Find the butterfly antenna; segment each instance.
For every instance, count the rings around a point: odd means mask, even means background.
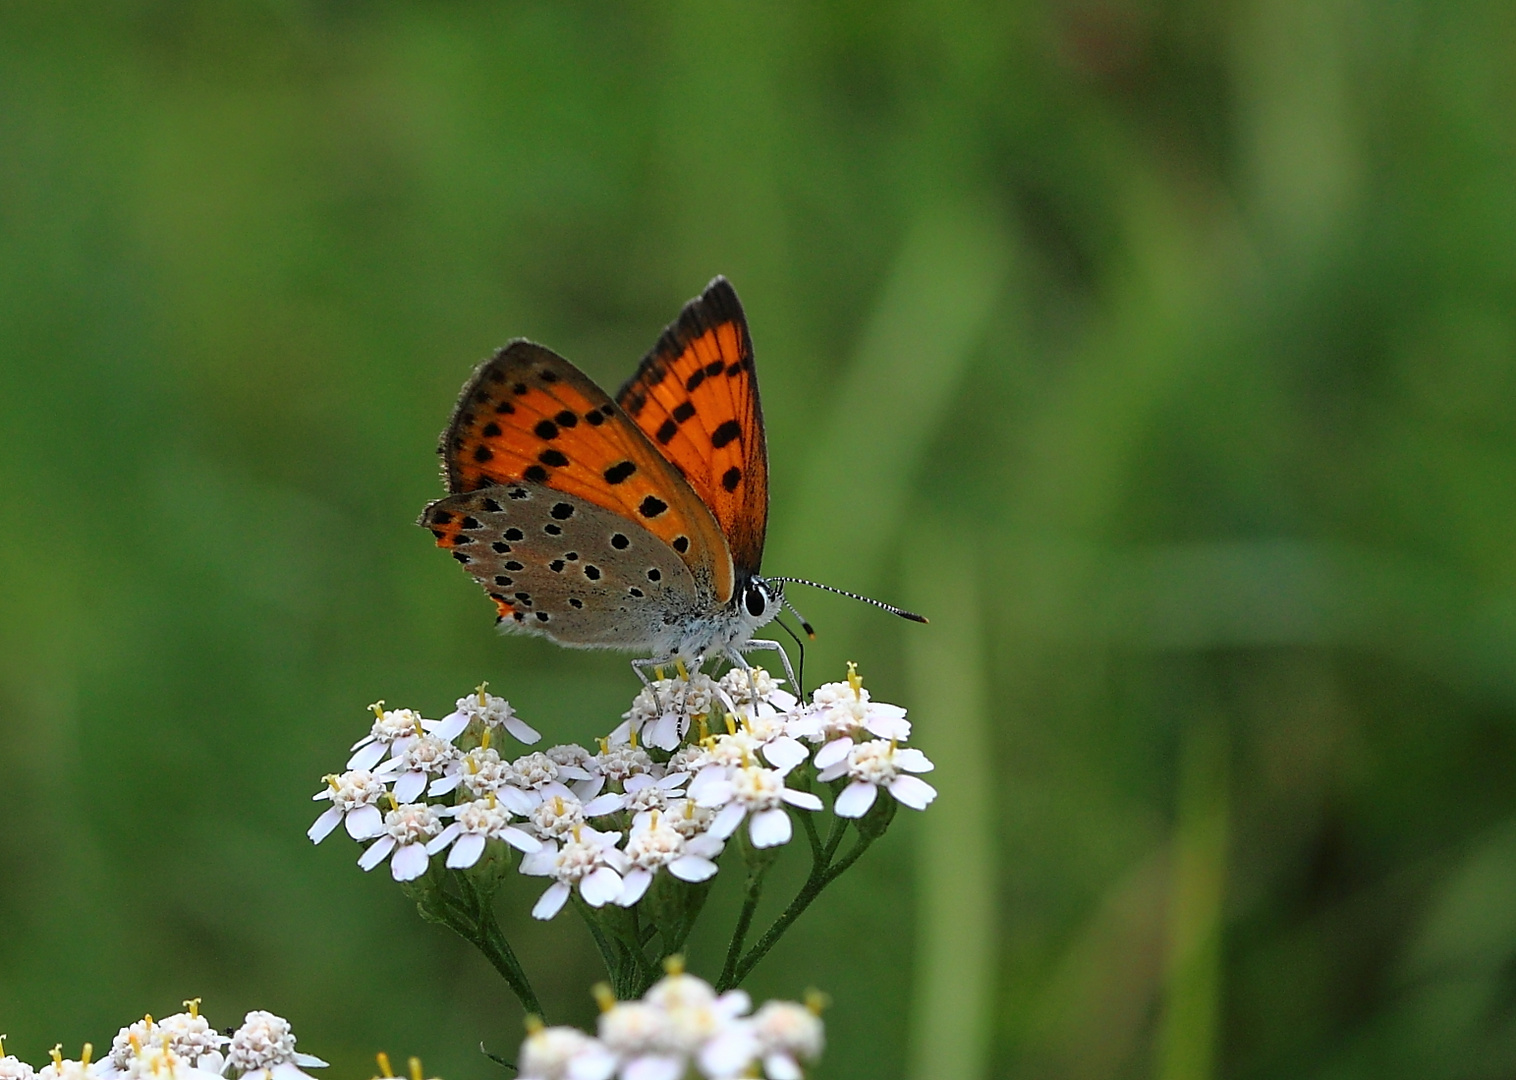
[[[928,623],[928,619],[922,616],[860,594],[804,579],[792,577],[772,577],[767,580],[805,585],[857,600],[876,607],[908,620],[924,624]]]
[[[812,626],[787,597],[781,597],[781,601],[785,609],[789,611],[798,621],[804,631],[811,640],[816,640],[816,632]],[[800,638],[796,637],[798,644]]]
[[[803,681],[805,657],[805,643],[794,631],[781,621],[776,620],[776,624],[782,629],[796,642],[799,654],[797,681],[800,685],[795,688],[795,693],[803,698],[804,694],[803,687]],[[810,628],[793,608],[786,604],[790,611],[800,618],[813,640],[815,638],[814,632],[810,632]]]

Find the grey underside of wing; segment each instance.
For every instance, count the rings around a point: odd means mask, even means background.
[[[506,615],[500,623],[503,630],[541,634],[563,645],[631,649],[656,653],[665,651],[680,627],[711,604],[678,554],[658,537],[632,521],[582,499],[524,481],[445,497],[427,508],[460,514],[464,520],[454,552],[468,556],[464,567],[494,599],[508,601],[522,618]]]

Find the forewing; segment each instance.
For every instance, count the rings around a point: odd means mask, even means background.
[[[620,407],[571,363],[544,347],[518,339],[479,367],[465,386],[441,445],[448,491],[461,494],[497,484],[525,482],[571,495],[633,522],[669,546],[719,605],[731,599],[734,569],[725,537],[701,496],[659,452]]]
[[[738,570],[756,573],[760,566],[769,508],[766,446],[751,341],[742,308],[730,283],[720,276],[669,325],[633,377],[618,393],[618,402],[663,456],[679,470],[718,521]]]
[[[419,523],[433,531],[439,546],[448,549],[494,600],[502,628],[537,632],[565,645],[631,648],[655,652],[670,624],[666,616],[682,621],[711,603],[676,552],[649,530],[588,500],[534,483],[519,482],[450,495],[427,506]]]

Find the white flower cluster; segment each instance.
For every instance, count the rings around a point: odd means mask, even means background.
[[[327,1065],[321,1059],[297,1052],[291,1027],[286,1019],[265,1011],[248,1012],[242,1025],[229,1036],[219,1033],[199,1012],[199,999],[184,1002],[187,1011],[156,1020],[149,1015],[121,1029],[113,1041],[110,1052],[98,1061],[92,1061],[92,1045],[85,1043],[79,1059],[64,1059],[59,1046],[52,1050],[52,1062],[39,1070],[9,1054],[0,1058],[0,1079],[9,1080],[218,1080],[235,1077],[248,1080],[314,1080],[303,1069]]]
[[[822,685],[804,705],[761,668],[731,669],[718,681],[700,673],[659,680],[640,692],[621,725],[601,742],[598,754],[573,743],[506,759],[498,752],[505,732],[530,745],[541,738],[503,700],[479,688],[440,721],[376,704],[371,732],[355,745],[345,773],[330,775],[315,798],[332,802],[308,832],[319,843],[342,822],[353,839],[370,842],[358,862],[366,871],[389,859],[395,880],[418,879],[444,850],[449,869],[473,867],[493,842],[523,851],[520,872],[553,879],[532,911],[538,919],[551,919],[576,890],[591,907],[637,904],[662,871],[685,883],[712,877],[725,844],[745,822],[754,848],[781,846],[793,837],[790,810],[821,811],[824,803],[808,786],[847,779],[832,807],[840,817],[862,817],[883,789],[901,804],[922,810],[937,792],[916,775],[933,767],[920,751],[899,746],[911,733],[903,708],[872,701],[851,664],[847,681]]]
[[[521,1080],[680,1080],[692,1073],[710,1080],[761,1076],[771,1080],[801,1080],[802,1064],[816,1061],[824,1048],[824,1033],[818,1007],[772,1000],[752,1014],[750,997],[740,989],[717,995],[709,983],[679,970],[677,963],[640,1001],[614,1002],[603,988],[597,1038],[570,1027],[537,1027],[528,1034],[518,1058]]]

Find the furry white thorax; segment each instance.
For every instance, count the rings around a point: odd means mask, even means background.
[[[691,662],[713,655],[723,655],[742,648],[752,639],[754,633],[776,617],[782,605],[782,587],[755,576],[739,584],[730,604],[713,615],[696,617],[682,624],[674,626],[661,653],[655,646],[653,655],[660,660],[682,659]]]

